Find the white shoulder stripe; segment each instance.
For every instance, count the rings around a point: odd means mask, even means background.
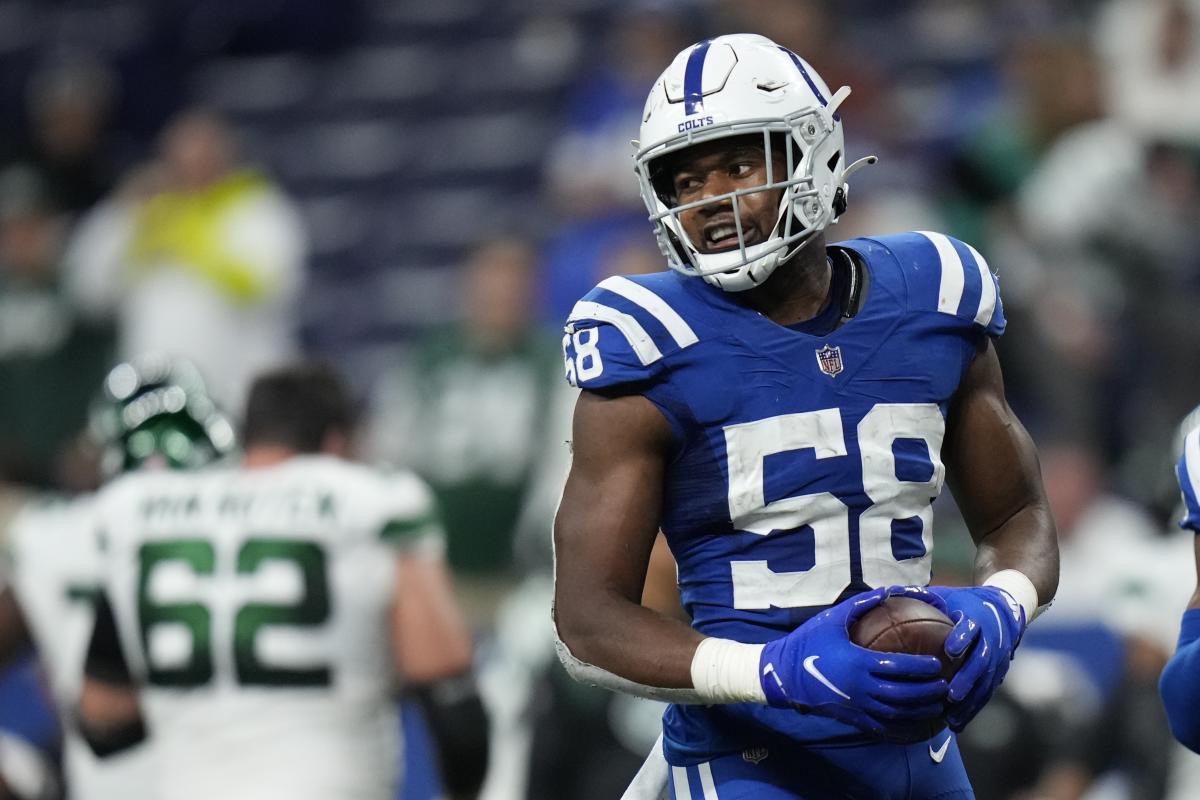
[[[982,291],[980,305],[974,319],[976,323],[986,328],[990,323],[994,314],[997,300],[996,289],[988,264],[981,254],[972,246],[968,243],[966,245],[976,262],[979,271],[982,284]]]
[[[693,330],[681,316],[659,296],[649,289],[622,276],[613,276],[601,281],[599,287],[624,297],[642,308],[655,317],[667,330],[680,348],[685,348],[697,342],[698,338]]]
[[[917,232],[929,239],[938,252],[941,270],[939,285],[938,311],[955,316],[964,291],[965,275],[963,262],[946,235],[934,232],[919,231]]]
[[[686,767],[672,766],[671,772],[675,798],[684,798],[691,800],[691,790]]]
[[[592,301],[580,300],[575,305],[568,319],[568,323],[583,319],[593,319],[611,324],[621,332],[643,365],[648,365],[662,358],[662,353],[647,332],[635,318],[618,310]]]
[[[716,789],[711,769],[710,762],[703,762],[697,766],[703,792],[704,800],[719,800]]]
[[[1194,496],[1200,501],[1200,427],[1191,431],[1185,438],[1184,461]]]

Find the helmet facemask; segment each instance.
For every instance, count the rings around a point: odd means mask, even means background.
[[[834,110],[850,90],[842,89],[827,107],[812,107],[781,118],[745,120],[711,126],[687,133],[637,153],[637,172],[644,201],[652,211],[650,219],[655,226],[659,244],[672,268],[687,275],[698,276],[728,291],[742,291],[763,282],[777,266],[792,257],[813,235],[835,221],[834,196],[841,185],[842,159],[840,136],[835,138]],[[765,184],[678,205],[666,183],[671,177],[664,172],[663,159],[701,142],[752,134],[761,134],[767,172]],[[705,253],[688,238],[679,215],[703,205],[731,203],[738,234],[738,248],[718,253]],[[766,191],[779,191],[781,195],[774,227],[764,241],[748,245],[741,225],[741,197]],[[774,155],[782,148],[786,167],[782,175],[775,175]]]

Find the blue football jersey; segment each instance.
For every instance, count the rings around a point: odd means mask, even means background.
[[[930,578],[932,502],[943,486],[944,468],[940,456],[948,405],[984,336],[1000,336],[1005,325],[996,279],[979,253],[965,243],[937,233],[916,232],[844,242],[833,246],[854,252],[868,273],[866,296],[855,316],[823,336],[777,324],[702,280],[671,272],[605,279],[573,308],[563,341],[568,381],[597,393],[641,393],[660,409],[674,432],[674,449],[666,468],[661,526],[677,562],[681,599],[696,629],[707,635],[757,643],[781,637],[819,611],[870,586],[927,584]],[[665,718],[665,751],[672,764],[687,763],[750,746],[766,729],[803,741],[855,736],[853,729],[835,721],[760,705],[672,706]]]
[[[1184,503],[1184,516],[1180,523],[1181,527],[1188,528],[1200,533],[1200,427],[1189,432],[1184,438],[1184,451],[1177,465],[1177,475]]]

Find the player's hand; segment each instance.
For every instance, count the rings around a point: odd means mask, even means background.
[[[856,645],[849,639],[849,628],[854,622],[889,596],[908,596],[923,600],[947,613],[946,605],[938,596],[917,587],[887,587],[860,594],[821,612],[786,636],[765,645],[760,661],[760,680],[770,706],[789,707],[843,721],[867,733],[884,738],[893,727],[941,716],[949,685],[939,676],[941,665],[937,657],[877,652]]]
[[[1008,671],[1011,659],[1027,624],[1023,609],[1008,593],[996,587],[982,586],[959,588],[929,586],[928,590],[942,598],[955,625],[948,636],[945,647],[946,653],[953,658],[965,657],[949,684],[948,725],[955,732],[961,731],[989,699]]]

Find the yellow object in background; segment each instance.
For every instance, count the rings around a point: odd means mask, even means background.
[[[264,176],[254,171],[241,171],[195,192],[165,192],[152,197],[141,210],[130,247],[130,269],[137,272],[147,272],[167,266],[193,271],[208,280],[236,302],[249,303],[261,298],[270,288],[259,270],[227,252],[224,225],[230,210],[250,198],[268,190],[270,185]]]

